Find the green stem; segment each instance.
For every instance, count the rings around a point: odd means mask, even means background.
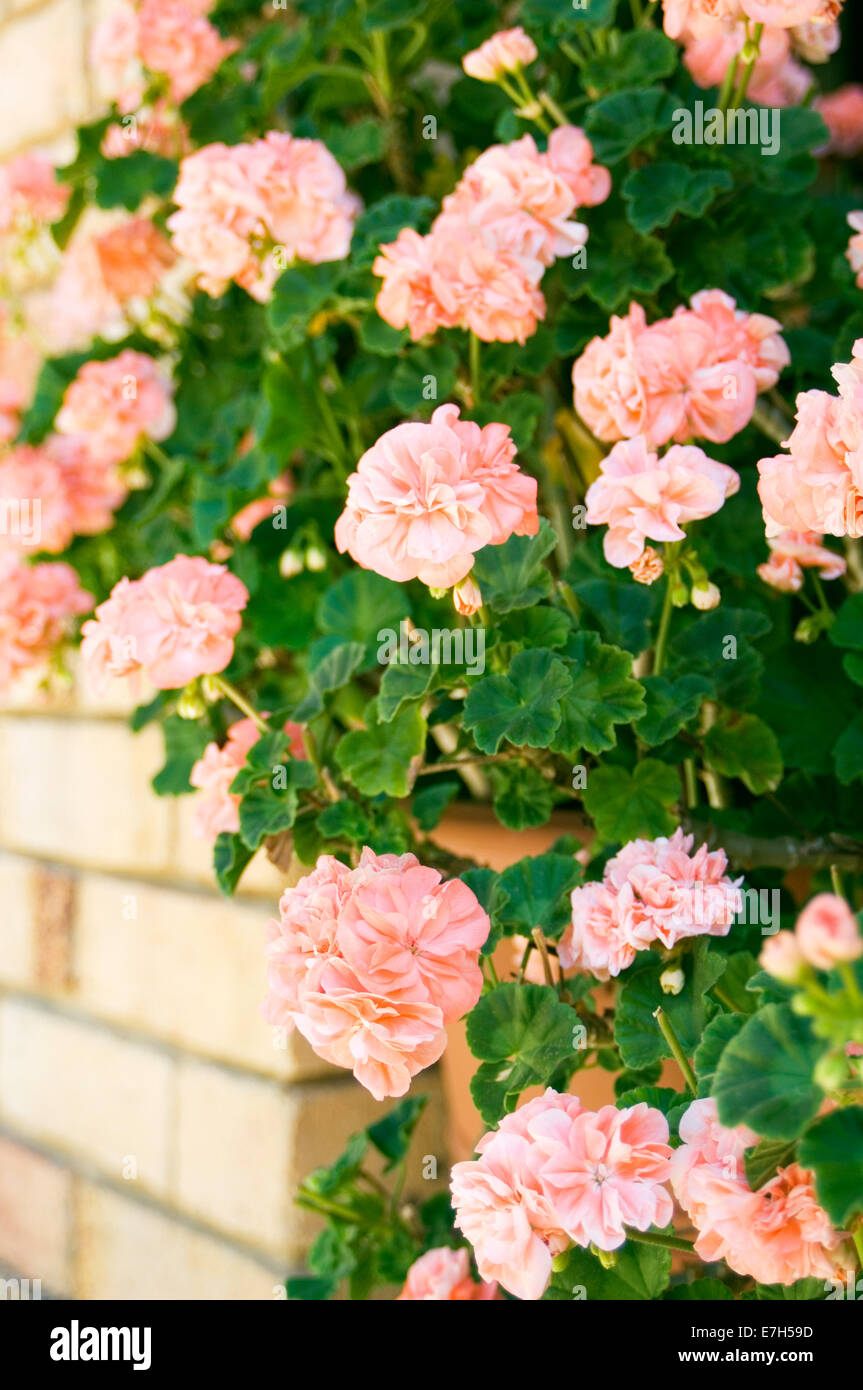
[[[744,48],[750,51],[751,55],[746,62],[732,100],[732,108],[735,109],[739,107],[745,98],[751,76],[759,56],[760,43],[764,28],[764,23],[757,23],[750,40],[747,22],[747,40]]]
[[[558,126],[564,127],[569,125],[570,123],[566,115],[551,95],[544,90],[539,93],[539,99],[542,104],[549,113]]]
[[[835,895],[843,899],[844,897],[840,868],[836,865],[832,864],[829,869],[832,888]]]
[[[834,621],[835,615],[827,600],[822,582],[817,572],[813,570],[811,576],[820,607],[825,616],[829,618],[830,626]]]
[[[695,761],[693,758],[686,758],[683,763],[685,791],[687,807],[689,811],[698,805],[698,791]]]
[[[480,405],[481,397],[480,340],[472,330],[469,333],[469,365],[472,397],[474,410]]]
[[[739,54],[735,54],[728,64],[726,70],[719,93],[718,104],[719,109],[724,113],[727,109],[739,68]]]
[[[863,1013],[863,995],[858,984],[856,976],[850,964],[842,962],[838,967],[839,973],[848,994],[854,1006]]]
[[[242,712],[249,718],[251,718],[262,733],[272,732],[271,726],[253,707],[237,689],[220,674],[212,674],[208,678],[216,688]]]
[[[143,452],[147,455],[162,469],[168,469],[172,466],[172,462],[168,455],[162,450],[160,446],[150,439],[145,437],[143,441]]]
[[[627,1240],[653,1246],[690,1253],[694,1250],[694,1243],[683,1238],[656,1232],[639,1232],[626,1228],[626,1234]]]
[[[858,1220],[852,1229],[852,1235],[858,1259],[860,1269],[863,1270],[863,1224]]]
[[[660,675],[664,665],[669,634],[673,602],[673,578],[671,573],[666,572],[666,587],[663,605],[654,653],[652,675]]]
[[[669,1018],[663,1009],[660,1007],[655,1010],[653,1015],[670,1049],[682,1072],[687,1085],[694,1097],[697,1093],[697,1082],[691,1066],[683,1051],[682,1047]]]

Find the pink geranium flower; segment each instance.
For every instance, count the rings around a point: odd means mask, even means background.
[[[521,26],[510,29],[496,33],[462,58],[462,66],[468,75],[482,81],[496,81],[501,74],[514,72],[519,66],[527,66],[537,58],[536,46]]]
[[[122,302],[132,297],[148,298],[176,258],[167,239],[148,217],[134,217],[94,238],[96,253],[105,287],[118,301]]]
[[[809,901],[797,921],[795,931],[797,944],[802,955],[808,964],[820,970],[827,970],[858,959],[863,955],[863,942],[856,919],[844,899],[832,893],[820,893]]]
[[[96,609],[96,616],[84,625],[81,651],[97,689],[103,689],[111,678],[143,672],[151,683],[161,689],[179,689],[200,675],[221,672],[233,657],[233,640],[241,624],[240,613],[249,599],[246,586],[222,565],[212,564],[202,558],[179,555],[165,565],[147,571],[140,580],[121,579],[107,600]]]
[[[348,551],[359,564],[398,582],[416,578],[434,588],[448,588],[465,578],[472,566],[475,552],[488,544],[500,544],[512,534],[537,534],[536,481],[521,473],[514,461],[515,449],[506,426],[497,423],[481,427],[460,420],[457,406],[439,406],[429,423],[406,423],[386,432],[361,458],[356,472],[349,478],[346,508],[336,525],[335,538],[339,551]]]
[[[863,209],[849,213],[848,222],[854,233],[849,240],[846,255],[852,270],[855,274],[858,287],[863,288]]]
[[[376,855],[367,847],[353,870],[330,856],[320,856],[314,871],[285,892],[279,904],[280,918],[267,924],[268,994],[261,1014],[277,1027],[297,1027],[320,1057],[349,1069],[377,1099],[404,1094],[414,1074],[436,1061],[445,1047],[445,1023],[459,1018],[475,1004],[483,987],[478,957],[490,923],[472,891],[457,880],[442,884],[440,873],[421,865],[414,855]]]
[[[847,84],[832,92],[819,95],[812,104],[824,120],[830,133],[829,143],[820,153],[851,157],[863,151],[863,86],[856,84]]]
[[[189,780],[191,785],[205,793],[198,798],[195,808],[195,831],[199,837],[212,844],[221,832],[236,833],[239,829],[239,808],[241,796],[230,791],[231,784],[246,760],[247,754],[262,734],[254,719],[246,718],[233,723],[228,729],[226,743],[221,747],[214,741],[207,745],[201,758],[193,765]],[[290,735],[289,753],[291,757],[305,758],[302,726],[289,722],[284,725],[284,731]]]
[[[414,1262],[409,1270],[405,1284],[395,1301],[487,1301],[501,1298],[496,1283],[477,1283],[471,1276],[469,1254],[465,1248],[455,1249],[440,1247],[428,1251]]]
[[[24,564],[17,555],[0,553],[0,689],[5,689],[18,674],[26,669],[42,666],[69,632],[72,618],[90,610],[94,597],[81,588],[76,572],[67,564],[57,563]]]
[[[152,357],[127,348],[116,357],[105,361],[91,361],[85,364],[67,389],[56,422],[58,433],[82,437],[92,458],[106,464],[123,462],[132,455],[143,437],[159,442],[172,433],[176,422],[176,412],[167,375]]]
[[[13,549],[29,548],[56,554],[65,549],[76,534],[96,534],[112,525],[114,511],[125,501],[126,489],[117,478],[114,468],[93,459],[78,437],[53,435],[40,446],[19,446],[0,456],[0,502],[9,521],[0,537],[0,548]]]
[[[733,881],[726,876],[727,860],[724,850],[709,852],[704,844],[692,855],[693,838],[678,829],[670,839],[662,836],[653,841],[637,840],[629,842],[606,864],[601,883],[590,882],[574,889],[571,896],[573,919],[561,937],[557,950],[564,969],[580,968],[603,980],[617,975],[634,961],[637,952],[657,944],[667,950],[688,937],[704,934],[725,936],[742,907],[741,880]]]
[[[846,562],[843,557],[823,546],[819,534],[784,530],[775,537],[768,537],[770,559],[757,567],[757,572],[764,582],[782,592],[797,592],[803,586],[805,568],[817,569],[821,578],[827,580],[838,578],[846,571]]]
[[[58,182],[54,167],[48,159],[41,155],[28,153],[17,156],[0,165],[0,235],[23,223],[34,224],[49,224],[62,217],[71,193],[71,188]]]
[[[760,1283],[788,1285],[807,1277],[829,1280],[844,1272],[850,1262],[842,1233],[835,1230],[815,1197],[812,1174],[795,1163],[778,1171],[775,1177],[754,1193],[745,1178],[744,1151],[758,1142],[758,1136],[743,1125],[730,1130],[719,1123],[714,1099],[694,1100],[680,1121],[679,1132],[683,1143],[671,1158],[672,1184],[677,1198],[699,1231],[694,1250],[707,1262],[723,1259],[735,1272],[752,1277]]]
[[[161,75],[168,79],[168,93],[173,104],[177,106],[209,79],[224,59],[239,46],[237,40],[223,38],[205,16],[209,6],[182,0],[141,0],[141,4],[116,10],[98,24],[91,40],[91,60],[110,89],[121,112],[130,112],[140,105],[147,83],[147,73]]]
[[[616,444],[600,465],[600,476],[587,491],[587,523],[608,525],[603,544],[606,559],[617,568],[632,565],[643,553],[645,540],[672,541],[684,538],[683,524],[714,514],[739,487],[739,476],[727,466],[710,459],[696,446],[672,446],[662,458],[650,452],[646,441],[642,436]]]

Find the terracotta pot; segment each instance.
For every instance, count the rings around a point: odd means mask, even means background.
[[[594,832],[578,813],[556,812],[547,824],[538,828],[519,831],[509,831],[496,821],[490,808],[481,804],[467,804],[450,808],[434,833],[435,841],[449,851],[500,871],[528,855],[542,854],[562,835],[571,834],[588,845]],[[448,1046],[441,1061],[448,1120],[448,1151],[453,1162],[471,1157],[485,1127],[474,1105],[470,1092],[470,1081],[477,1065],[467,1048],[464,1021],[448,1027]],[[585,1105],[592,1109],[614,1102],[614,1075],[599,1068],[577,1074],[573,1086]],[[512,977],[518,967],[512,939],[504,939],[494,953],[494,964],[501,981]],[[675,1063],[666,1063],[659,1084],[681,1088],[682,1079]],[[598,992],[598,1003],[609,1003],[613,997],[612,989]]]

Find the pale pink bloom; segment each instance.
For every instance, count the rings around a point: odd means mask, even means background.
[[[482,608],[482,595],[478,585],[469,576],[453,587],[453,601],[457,612],[463,616],[471,616]]]
[[[810,21],[794,27],[790,32],[791,38],[795,52],[807,62],[817,64],[826,63],[841,45],[841,28],[836,20],[829,22],[820,22]]]
[[[268,485],[268,494],[249,503],[232,517],[230,525],[232,530],[239,539],[248,540],[254,530],[261,522],[278,514],[293,491],[293,483],[289,474],[285,473]]]
[[[635,581],[648,586],[656,582],[662,575],[664,571],[664,563],[662,558],[652,546],[646,546],[639,557],[628,566]]]
[[[600,475],[586,492],[587,523],[609,526],[602,544],[607,561],[618,568],[629,566],[641,557],[646,537],[660,542],[684,539],[683,524],[710,516],[719,510],[727,497],[739,490],[739,476],[727,466],[710,459],[696,446],[672,446],[661,459],[650,451],[643,436],[616,444],[600,465]]]
[[[228,728],[226,743],[221,747],[214,741],[207,745],[201,758],[194,765],[190,774],[190,784],[205,793],[195,800],[195,834],[212,844],[221,832],[236,833],[239,829],[239,808],[241,796],[230,791],[230,786],[246,759],[248,752],[261,736],[261,732],[254,719],[246,718],[236,722]],[[304,758],[305,752],[301,726],[290,722],[285,724],[284,729],[290,736],[289,752],[291,757]]]
[[[704,581],[693,584],[690,595],[690,601],[695,608],[700,611],[710,611],[717,607],[721,600],[721,594],[719,588],[713,583]]]
[[[778,979],[793,985],[799,978],[804,961],[794,933],[785,929],[766,939],[759,957],[759,962],[764,970]]]
[[[537,47],[521,26],[496,33],[474,50],[464,56],[461,64],[468,75],[482,81],[496,81],[501,74],[514,72],[517,68],[531,64],[537,58]]]
[[[641,1231],[669,1223],[673,1213],[672,1199],[664,1185],[671,1175],[668,1123],[662,1113],[642,1103],[620,1110],[610,1104],[595,1112],[583,1112],[571,1120],[565,1142],[554,1150],[540,1168],[540,1181],[566,1234],[580,1247],[594,1246],[607,1251],[619,1248],[626,1240],[626,1226]]]
[[[125,499],[126,491],[111,468],[92,460],[80,441],[73,437],[51,436],[41,446],[21,445],[0,456],[0,508],[9,521],[0,535],[0,547],[8,549],[28,548],[54,553],[64,550],[76,534],[93,534],[111,525],[114,511]]]
[[[677,829],[671,838],[660,837],[653,841],[637,840],[629,842],[605,866],[602,883],[589,882],[574,889],[571,896],[573,918],[560,939],[558,951],[562,967],[583,969],[601,979],[613,978],[632,963],[637,952],[658,943],[667,950],[688,937],[707,934],[725,936],[742,907],[741,880],[733,881],[726,876],[727,860],[724,850],[709,852],[704,844],[692,855],[694,838]]]
[[[168,376],[151,356],[127,348],[116,357],[105,361],[90,361],[84,365],[66,391],[55,425],[59,433],[83,436],[93,458],[108,463],[124,462],[133,454],[142,437],[160,441],[172,433],[177,420]]]
[[[808,24],[832,24],[839,16],[844,0],[739,0],[744,15],[754,22],[790,28]],[[703,0],[708,6],[712,0]]]
[[[720,290],[704,290],[693,296],[690,302],[693,311],[708,327],[714,339],[717,356],[724,361],[741,360],[751,367],[754,373],[758,391],[763,392],[775,386],[783,369],[791,363],[790,350],[780,334],[781,325],[776,319],[762,314],[750,314],[737,308],[735,300]]]
[[[756,371],[738,354],[732,358],[722,357],[710,326],[698,313],[680,307],[670,318],[652,325],[639,341],[637,352],[646,396],[645,434],[652,444],[661,444],[671,440],[682,443],[694,437],[705,438],[713,442],[727,442],[743,429],[751,418],[758,389]]]
[[[348,1069],[376,1100],[403,1096],[408,1090],[413,1076],[438,1060],[447,1045],[441,1010],[432,1004],[406,1001],[394,1002],[386,997],[369,993],[353,976],[344,962],[338,961],[329,965],[324,973],[325,989],[303,995],[303,1011],[295,1016],[296,1026],[322,1060]]]
[[[90,59],[112,94],[120,113],[130,113],[143,99],[145,83],[139,56],[139,21],[137,11],[130,5],[115,10],[96,25],[90,44]]]
[[[51,352],[55,354],[86,349],[94,337],[101,336],[109,340],[121,336],[127,327],[127,321],[117,300],[106,288],[93,237],[84,235],[74,237],[64,252],[59,271],[49,291],[42,297],[36,297],[36,324]]]
[[[450,1175],[456,1225],[472,1245],[481,1279],[495,1281],[522,1300],[539,1300],[549,1281],[553,1256],[562,1252],[570,1242],[541,1180],[542,1165],[564,1142],[570,1126],[583,1109],[576,1097],[559,1094],[549,1087],[545,1094],[501,1119],[498,1129],[485,1135],[477,1146],[478,1159],[455,1164]]]
[[[177,250],[198,269],[200,286],[211,295],[221,294],[231,278],[261,301],[268,299],[281,268],[295,259],[316,263],[346,257],[360,201],[347,189],[343,171],[321,141],[294,138],[288,133],[270,131],[263,139],[230,147],[219,143],[208,145],[183,159],[174,199],[180,209],[167,220]]]
[[[455,327],[459,318],[456,306],[449,314],[436,297],[433,277],[436,246],[431,236],[422,236],[413,229],[405,228],[400,231],[396,241],[382,246],[373,264],[373,273],[383,280],[375,301],[378,313],[388,323],[397,329],[407,328],[413,341],[417,341],[440,327]]]
[[[851,157],[863,151],[863,86],[856,84],[847,84],[831,92],[818,96],[813,104],[826,123],[830,133],[829,144],[818,153],[833,153],[845,157]]]
[[[439,1247],[426,1252],[412,1264],[405,1283],[396,1301],[486,1301],[500,1298],[496,1283],[477,1283],[471,1275],[469,1254],[466,1248]]]
[[[54,167],[48,159],[38,154],[21,154],[0,165],[0,233],[7,231],[20,220],[41,224],[56,222],[64,213],[71,191],[69,186],[58,183]]]
[[[0,554],[0,689],[5,688],[20,671],[45,664],[69,631],[71,619],[90,610],[94,597],[82,589],[76,573],[70,566],[60,563],[25,564],[16,554]]]
[[[863,211],[854,211],[848,215],[848,222],[855,234],[850,238],[846,256],[855,275],[857,286],[863,290]]]
[[[609,333],[605,338],[593,337],[573,366],[573,378],[576,408],[597,438],[606,441],[614,441],[635,436],[644,430],[647,418],[645,385],[640,374],[636,346],[641,336],[647,332],[646,316],[642,307],[634,302],[625,316],[612,316]]]
[[[94,238],[97,258],[106,290],[120,302],[132,297],[148,298],[160,282],[166,270],[172,266],[176,257],[164,234],[147,217],[135,217]]]
[[[710,32],[724,25],[729,27],[743,17],[740,0],[663,0],[663,23],[666,34],[673,39],[681,38],[687,31],[700,32]]]
[[[72,528],[75,535],[94,535],[107,529],[113,524],[115,511],[126,501],[127,490],[114,465],[93,457],[84,438],[80,436],[48,435],[42,447],[44,452],[59,468],[68,503]]]
[[[593,148],[588,138],[578,126],[555,127],[549,136],[546,155],[540,157],[554,173],[567,183],[578,207],[598,205],[605,201],[611,192],[611,175],[606,167],[593,163]]]
[[[224,39],[198,9],[178,0],[142,0],[138,13],[137,52],[145,68],[168,77],[170,97],[175,104],[181,103],[209,79],[225,58],[240,46],[237,39]]]
[[[285,891],[279,903],[279,918],[270,920],[266,927],[266,945],[268,997],[261,1009],[263,1017],[275,1025],[293,1028],[294,1014],[301,1009],[304,994],[318,990],[321,976],[329,959],[338,957],[337,936],[340,912],[349,895],[353,881],[351,869],[332,856],[322,855],[318,859],[314,870]]]
[[[458,325],[474,333],[484,342],[526,342],[545,315],[545,300],[537,286],[542,274],[542,262],[535,256],[527,256],[520,243],[515,249],[503,244],[496,232],[505,224],[479,225],[458,213],[452,212],[440,215],[430,235],[432,263],[430,282],[435,301],[441,306],[440,326]],[[515,220],[522,226],[529,225],[532,237],[539,244],[541,235],[538,223],[523,216]]]
[[[109,126],[102,141],[101,152],[106,158],[121,158],[136,150],[141,149],[171,157],[184,156],[192,150],[187,128],[164,97],[154,101],[151,107],[137,110],[134,115],[127,114],[123,122]],[[131,108],[140,104],[135,100]]]
[[[535,481],[521,474],[513,461],[515,452],[506,426],[494,424],[481,428],[459,420],[456,406],[440,406],[427,424],[406,423],[386,432],[360,459],[357,470],[348,480],[348,500],[334,532],[338,550],[349,553],[360,564],[398,582],[416,578],[434,588],[447,588],[464,579],[472,567],[474,553],[487,544],[501,544],[510,534],[533,535],[538,529]]]
[[[844,558],[820,544],[822,537],[816,533],[798,532],[784,530],[774,537],[768,537],[767,541],[771,554],[769,560],[757,567],[757,572],[764,582],[782,592],[797,592],[803,585],[805,568],[816,568],[821,578],[827,580],[838,578],[845,573],[846,565]]]
[[[159,689],[179,689],[198,676],[222,671],[232,659],[234,639],[241,624],[240,613],[249,599],[245,585],[221,565],[212,564],[202,558],[179,555],[165,565],[147,571],[139,581],[120,580],[107,600],[96,609],[96,616],[84,625],[81,653],[97,689],[103,689],[110,678],[142,672]]]
[[[763,105],[782,107],[801,103],[811,84],[811,73],[793,58],[791,31],[781,28],[764,28],[759,48],[759,55],[752,72],[747,91],[748,98]],[[692,33],[687,31],[681,38],[685,42],[684,63],[698,86],[706,88],[720,86],[729,63],[742,51],[746,36],[744,23],[739,23],[729,27],[717,25],[715,31]]]
[[[461,1018],[476,1004],[482,989],[482,974],[478,963],[479,951],[488,936],[489,920],[472,891],[457,879],[442,883],[439,871],[418,864],[370,874],[355,886],[338,919],[340,952],[362,985],[372,993],[394,1001],[409,1000],[436,1004],[447,1023]]]
[[[863,942],[856,919],[844,899],[830,893],[817,894],[806,906],[796,922],[796,941],[802,955],[808,964],[819,970],[830,970],[839,964],[851,962],[863,956]]]
[[[758,461],[759,490],[769,537],[783,530],[855,537],[863,534],[863,498],[861,494],[861,448],[863,444],[863,338],[855,343],[852,363],[835,365],[831,371],[839,387],[837,396],[816,389],[797,395],[797,423],[785,445],[789,453]]]
[[[719,1123],[713,1098],[694,1101],[680,1121],[679,1132],[683,1143],[671,1157],[672,1183],[677,1198],[700,1232],[694,1250],[707,1262],[723,1259],[731,1269],[765,1284],[790,1285],[803,1278],[831,1279],[848,1264],[842,1233],[835,1230],[815,1197],[812,1175],[795,1163],[778,1171],[775,1177],[753,1193],[745,1177],[744,1151],[757,1143],[758,1136],[743,1125],[730,1130]]]

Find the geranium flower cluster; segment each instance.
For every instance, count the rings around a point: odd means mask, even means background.
[[[778,1169],[775,1176],[754,1192],[745,1177],[744,1151],[758,1143],[758,1135],[743,1125],[730,1129],[720,1124],[714,1099],[694,1100],[679,1122],[680,1145],[671,1158],[671,1180],[676,1197],[699,1231],[694,1250],[705,1262],[724,1260],[732,1270],[764,1284],[788,1285],[807,1277],[829,1280],[841,1275],[855,1263],[844,1246],[844,1234],[835,1230],[815,1197],[813,1174],[796,1163]]]
[[[436,408],[429,423],[405,423],[388,431],[360,458],[356,472],[349,477],[346,507],[335,527],[336,546],[364,567],[399,582],[417,578],[434,589],[447,589],[465,578],[472,567],[475,553],[486,545],[502,544],[510,535],[535,535],[539,527],[536,480],[521,472],[515,461],[516,449],[508,426],[496,422],[483,427],[460,419],[458,406],[450,404]]]
[[[172,433],[177,421],[169,377],[153,357],[127,348],[115,358],[102,361],[93,360],[83,365],[66,391],[56,419],[56,429],[60,434],[78,437],[92,459],[105,464],[124,462],[130,458],[142,440],[161,441]]]
[[[845,84],[834,91],[818,96],[812,104],[823,118],[830,132],[830,138],[826,147],[816,153],[852,157],[863,150],[863,87],[858,84]]]
[[[0,237],[23,232],[35,225],[46,225],[58,220],[64,213],[71,191],[69,187],[58,182],[54,167],[46,157],[35,154],[22,154],[0,165]]]
[[[347,256],[360,201],[347,188],[343,170],[319,140],[296,138],[285,132],[272,131],[254,142],[230,146],[220,143],[207,145],[182,160],[174,200],[180,209],[167,220],[175,247],[199,272],[199,285],[210,295],[219,296],[233,279],[259,301],[267,301],[279,272],[295,259],[317,264]]]
[[[549,1283],[553,1258],[573,1244],[611,1252],[625,1243],[627,1226],[640,1232],[669,1223],[674,1208],[665,1184],[671,1175],[668,1123],[662,1113],[642,1103],[619,1110],[610,1104],[594,1112],[583,1107],[577,1097],[549,1090],[502,1119],[497,1130],[486,1134],[477,1146],[478,1159],[453,1165],[451,1180],[456,1224],[471,1244],[481,1278],[497,1282],[521,1299],[538,1300]]]
[[[477,1282],[471,1275],[469,1254],[466,1248],[439,1247],[428,1251],[412,1264],[405,1283],[396,1301],[485,1301],[501,1299],[496,1282]]]
[[[265,1020],[279,1027],[296,1027],[322,1059],[350,1070],[377,1100],[405,1094],[414,1075],[440,1058],[446,1043],[445,1025],[462,1017],[477,1003],[483,983],[478,957],[491,923],[472,891],[458,880],[443,882],[438,871],[421,865],[414,855],[377,855],[367,847],[353,870],[328,854],[320,857],[314,870],[285,892],[279,903],[279,919],[267,923],[268,997],[261,1009]]]
[[[20,445],[0,454],[0,504],[4,516],[11,519],[0,536],[0,549],[29,549],[57,554],[66,548],[74,536],[95,534],[105,530],[112,524],[114,512],[125,500],[127,492],[113,465],[92,457],[80,436],[50,435],[41,446]]]
[[[645,551],[645,540],[674,541],[686,538],[681,524],[708,517],[720,509],[727,497],[739,491],[740,477],[732,468],[709,458],[698,446],[673,445],[660,459],[642,436],[618,443],[601,462],[599,476],[586,493],[586,522],[609,527],[602,543],[606,559],[615,567],[635,567],[635,577],[646,583],[657,577],[654,563],[647,574],[639,564]]]
[[[840,15],[844,0],[663,0],[664,22],[665,31],[671,38],[678,38],[687,28],[692,29],[700,26],[733,25],[744,21],[790,29],[806,25],[820,26],[833,25]]]
[[[680,305],[671,317],[648,326],[644,309],[634,302],[626,316],[612,316],[610,334],[592,339],[573,367],[575,408],[595,435],[601,440],[614,441],[642,435],[654,446],[700,438],[726,443],[750,422],[758,393],[772,388],[791,356],[779,332],[779,322],[767,316],[738,310],[732,297],[716,289],[702,291],[692,297],[689,308]]]
[[[863,940],[856,920],[845,900],[831,893],[820,893],[810,900],[798,918],[794,932],[782,930],[766,940],[760,956],[760,963],[767,972],[789,984],[797,984],[807,967],[825,971],[858,960],[863,954]]]
[[[855,537],[863,535],[863,493],[860,488],[859,455],[863,440],[863,337],[854,343],[852,362],[833,366],[832,374],[838,385],[837,396],[818,389],[797,395],[796,425],[784,446],[790,452],[758,461],[759,491],[769,537],[783,530]]]
[[[602,882],[589,882],[571,891],[572,918],[558,944],[559,961],[565,969],[578,968],[606,981],[632,965],[638,952],[657,945],[668,950],[686,938],[705,935],[725,936],[742,907],[741,879],[733,881],[726,875],[727,857],[722,849],[710,852],[704,844],[692,855],[694,837],[678,828],[670,838],[660,837],[652,841],[638,839],[625,845],[605,866]]]
[[[820,543],[822,538],[818,533],[798,532],[783,530],[775,537],[768,537],[770,559],[757,567],[757,572],[764,582],[781,592],[797,592],[802,588],[804,581],[804,570],[808,568],[817,569],[821,579],[831,580],[842,576],[846,570],[846,560]]]
[[[221,672],[232,660],[234,638],[241,625],[240,614],[250,597],[244,584],[224,567],[199,557],[177,556],[165,565],[148,570],[140,580],[121,579],[82,630],[81,654],[97,690],[103,690],[111,678],[143,675],[158,689],[179,689],[201,675]]]
[[[375,302],[380,315],[395,328],[407,328],[415,341],[441,327],[468,329],[483,341],[526,342],[545,315],[545,301],[539,287],[544,271],[558,256],[571,255],[587,242],[587,227],[572,219],[580,206],[593,206],[606,200],[612,186],[608,169],[593,163],[592,145],[579,127],[559,127],[549,136],[547,152],[540,152],[530,134],[510,144],[491,146],[467,169],[453,192],[443,200],[442,210],[426,237],[404,228],[394,242],[382,246],[372,270],[384,280]]]
[[[49,660],[54,650],[69,633],[72,619],[90,610],[93,604],[93,596],[81,587],[76,573],[70,566],[60,563],[25,564],[16,554],[0,554],[0,689],[5,689],[14,678],[27,669],[40,667]]]
[[[189,779],[191,785],[204,793],[196,799],[195,814],[195,829],[198,836],[211,844],[221,832],[235,833],[240,829],[239,815],[240,795],[231,792],[230,787],[238,772],[245,762],[248,753],[261,736],[261,729],[253,718],[245,718],[234,723],[228,728],[225,745],[210,742],[192,768]],[[293,758],[304,758],[306,754],[302,726],[289,721],[282,726],[290,739],[288,751]]]
[[[205,16],[212,7],[211,0],[141,0],[141,4],[129,4],[111,14],[96,27],[91,43],[91,59],[112,93],[119,110],[125,114],[134,111],[143,101],[148,83],[154,76],[167,79],[168,95],[175,106],[181,103],[209,79],[225,58],[239,46],[236,40],[223,38]]]

